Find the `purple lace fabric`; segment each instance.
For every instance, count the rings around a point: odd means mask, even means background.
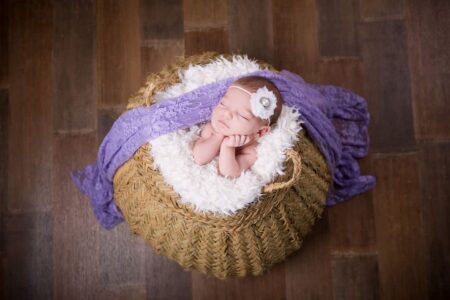
[[[369,115],[366,102],[363,98],[346,89],[331,85],[308,84],[297,74],[284,70],[279,73],[263,70],[229,78],[203,86],[177,97],[145,107],[136,108],[125,112],[117,119],[99,147],[97,161],[79,170],[72,171],[71,176],[79,190],[89,197],[96,217],[101,225],[106,229],[111,229],[124,220],[123,214],[114,202],[113,177],[118,168],[128,160],[139,147],[156,137],[209,120],[212,111],[233,81],[243,76],[258,75],[270,79],[278,88],[283,96],[284,104],[298,109],[305,121],[303,125],[326,159],[333,181],[327,199],[327,206],[331,206],[371,189],[375,186],[376,180],[372,175],[361,176],[359,166],[355,159],[364,157],[368,154],[369,140],[368,133]]]

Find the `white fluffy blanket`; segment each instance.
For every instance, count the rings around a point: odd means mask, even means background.
[[[194,141],[199,138],[200,132],[206,123],[198,124],[186,129],[181,129],[149,141],[154,162],[153,167],[159,169],[165,180],[180,196],[181,202],[192,204],[196,210],[212,212],[225,215],[232,215],[238,210],[257,200],[262,194],[262,188],[284,172],[286,156],[285,151],[295,145],[302,124],[301,115],[296,109],[284,105],[278,121],[271,131],[260,139],[257,148],[257,159],[250,169],[243,172],[239,178],[227,178],[218,174],[218,157],[206,165],[200,166],[194,162],[192,151]],[[257,63],[246,56],[234,55],[231,62],[221,56],[206,65],[198,66],[192,66],[179,72],[181,82],[170,87],[166,90],[155,95],[156,101],[161,101],[180,95],[203,85],[233,76],[249,73],[261,69]]]

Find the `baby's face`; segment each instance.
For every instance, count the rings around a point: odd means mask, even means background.
[[[211,124],[215,130],[227,136],[237,134],[247,135],[257,133],[267,122],[253,115],[251,111],[250,96],[246,93],[236,88],[229,88],[223,98],[222,98],[214,109],[211,116]]]

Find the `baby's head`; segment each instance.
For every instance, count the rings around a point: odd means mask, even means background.
[[[247,76],[239,79],[232,83],[225,94],[214,109],[211,116],[211,124],[215,130],[225,135],[241,134],[244,135],[256,134],[260,137],[270,131],[271,126],[275,124],[279,117],[282,107],[282,97],[276,86],[269,80],[260,76]],[[250,94],[257,92],[259,88],[265,88],[274,94],[276,100],[275,107],[272,114],[268,120],[256,115],[252,107]],[[268,104],[268,101],[261,103]]]

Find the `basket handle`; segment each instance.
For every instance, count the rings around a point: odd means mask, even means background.
[[[293,185],[299,178],[301,174],[301,167],[302,167],[300,155],[295,151],[293,149],[289,149],[285,152],[289,159],[291,159],[293,164],[293,171],[292,176],[288,181],[284,182],[278,182],[272,183],[264,187],[264,191],[265,193],[269,193],[275,190],[289,187]]]

